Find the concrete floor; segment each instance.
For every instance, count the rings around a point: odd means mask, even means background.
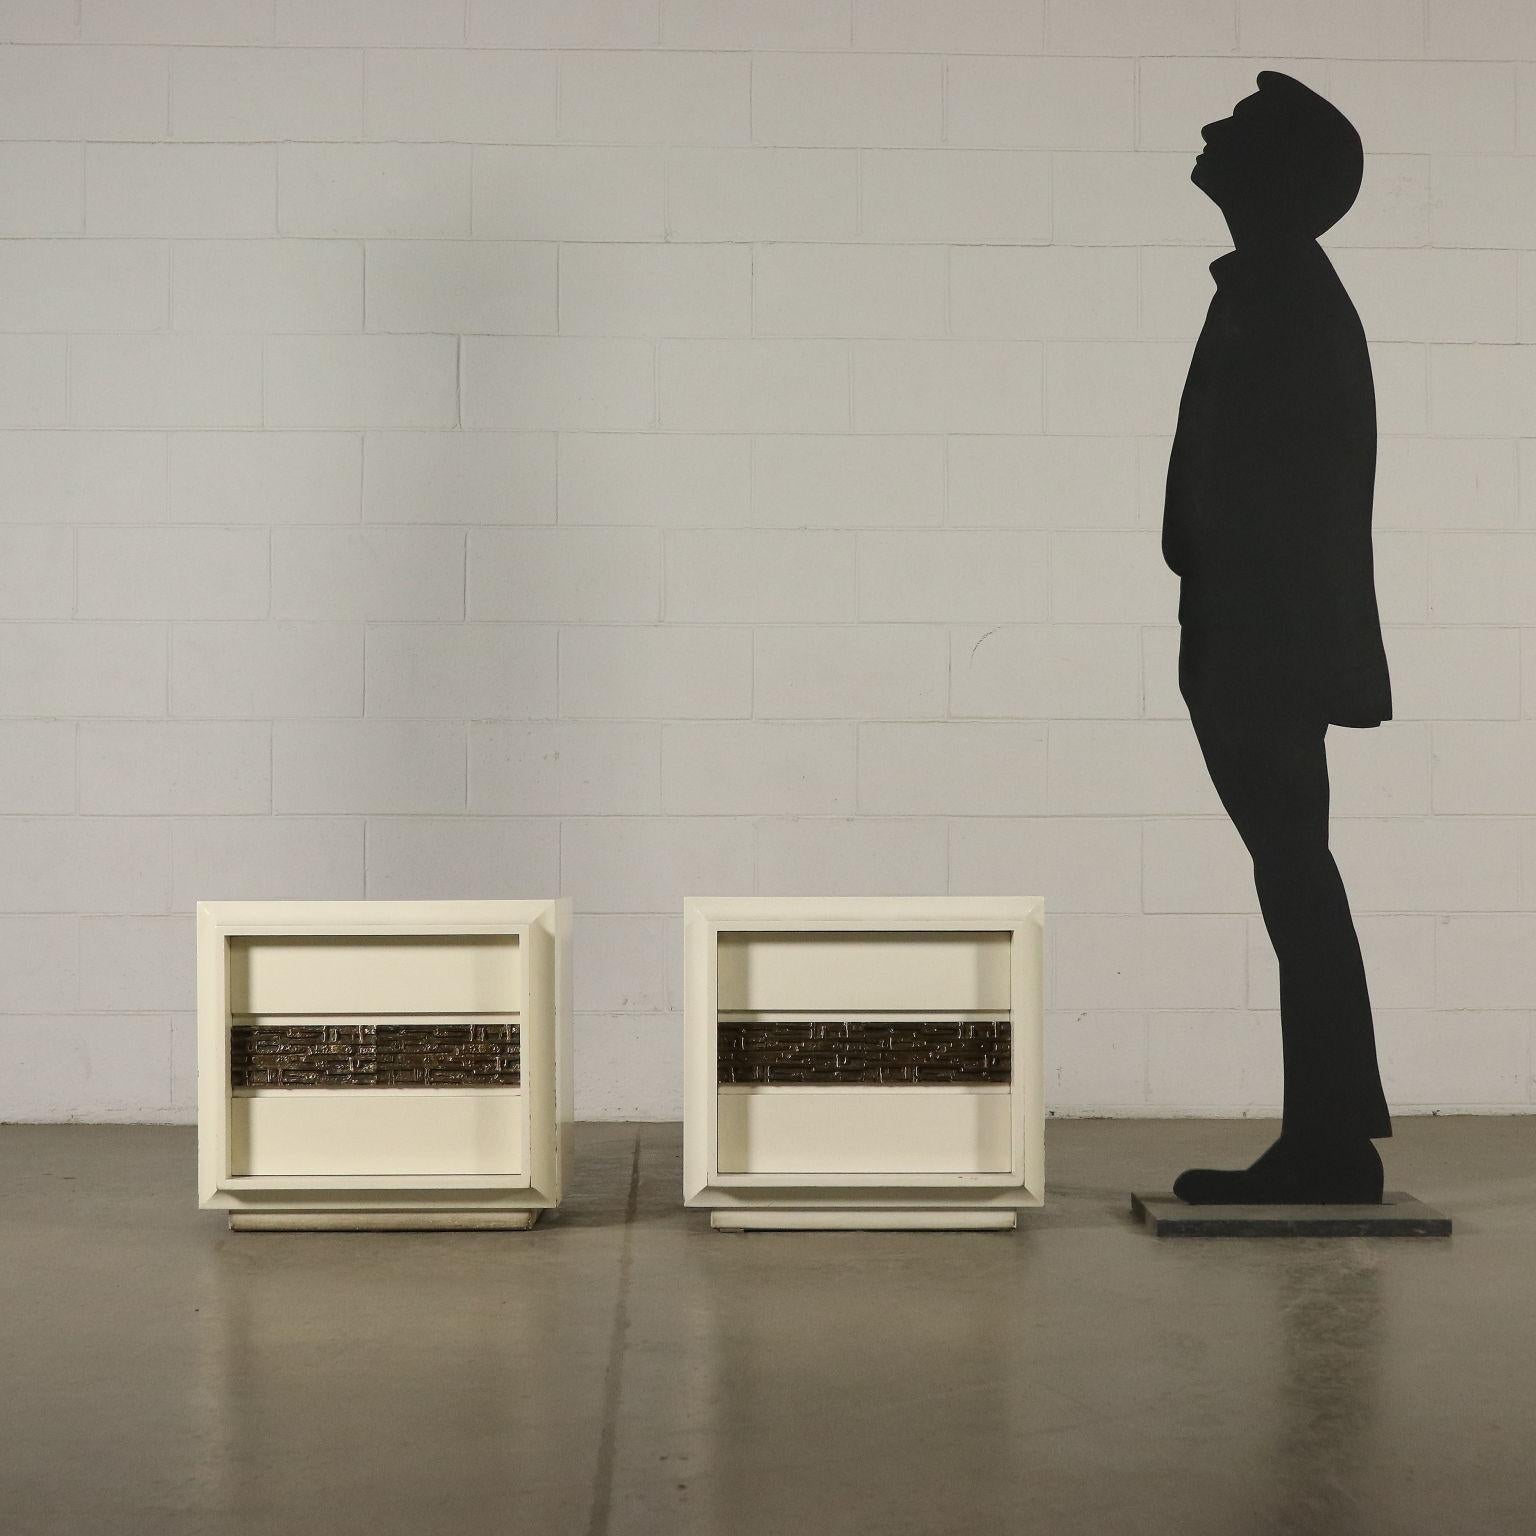
[[[720,1536],[1016,1532],[1206,1535],[1532,1532],[1536,1527],[1536,1120],[1403,1120],[1388,1152],[1388,1180],[1455,1215],[1452,1240],[1157,1240],[1129,1222],[1127,1190],[1164,1186],[1187,1161],[1247,1159],[1273,1130],[1256,1122],[1053,1122],[1048,1140],[1049,1205],[1012,1234],[718,1234],[680,1208],[680,1136],[676,1126],[581,1126],[574,1196],[532,1234],[236,1235],[193,1205],[193,1134],[184,1128],[0,1127],[0,1532],[329,1536],[498,1532]]]

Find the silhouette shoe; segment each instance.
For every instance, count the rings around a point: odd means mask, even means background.
[[[1370,1140],[1305,1144],[1289,1142],[1282,1136],[1248,1168],[1243,1170],[1189,1169],[1174,1182],[1173,1193],[1179,1200],[1196,1205],[1312,1204],[1380,1204],[1383,1190],[1383,1169],[1379,1155]]]

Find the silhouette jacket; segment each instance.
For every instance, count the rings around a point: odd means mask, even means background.
[[[1217,288],[1191,361],[1169,466],[1161,547],[1167,564],[1181,577],[1179,685],[1190,705],[1250,715],[1303,716],[1343,725],[1371,726],[1391,717],[1390,689],[1374,586],[1371,519],[1376,447],[1375,395],[1364,332],[1353,305],[1322,249],[1309,238],[1232,251],[1210,264]]]

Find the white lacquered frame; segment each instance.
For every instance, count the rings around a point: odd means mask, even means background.
[[[684,905],[684,1191],[686,1206],[712,1209],[720,1226],[970,1226],[1013,1225],[1013,1211],[1044,1204],[1043,1021],[1043,898],[768,898],[688,898]],[[1008,935],[1012,1076],[1009,1088],[1011,1157],[1007,1171],[939,1173],[722,1173],[718,1153],[718,945],[721,934],[734,931],[791,933],[992,931]],[[858,1092],[829,1086],[811,1090],[817,1093]]]
[[[198,1099],[198,1176],[200,1208],[228,1210],[232,1224],[310,1226],[436,1225],[512,1224],[511,1217],[557,1206],[569,1174],[573,1109],[570,952],[571,902],[554,899],[525,901],[273,901],[199,902],[197,908]],[[239,1175],[231,1170],[230,1003],[229,941],[249,937],[397,937],[479,935],[516,937],[519,946],[522,1151],[518,1172],[503,1174],[323,1174]]]

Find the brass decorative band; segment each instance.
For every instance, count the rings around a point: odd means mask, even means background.
[[[333,1088],[511,1086],[520,1085],[520,1036],[515,1020],[429,1024],[378,1024],[374,1023],[269,1025],[233,1024],[231,1035],[231,1088]]]
[[[718,1026],[718,1082],[726,1084],[882,1084],[1007,1083],[1011,1076],[1011,1034],[1008,1020],[870,1022],[817,1020],[791,1021],[720,1022]]]

